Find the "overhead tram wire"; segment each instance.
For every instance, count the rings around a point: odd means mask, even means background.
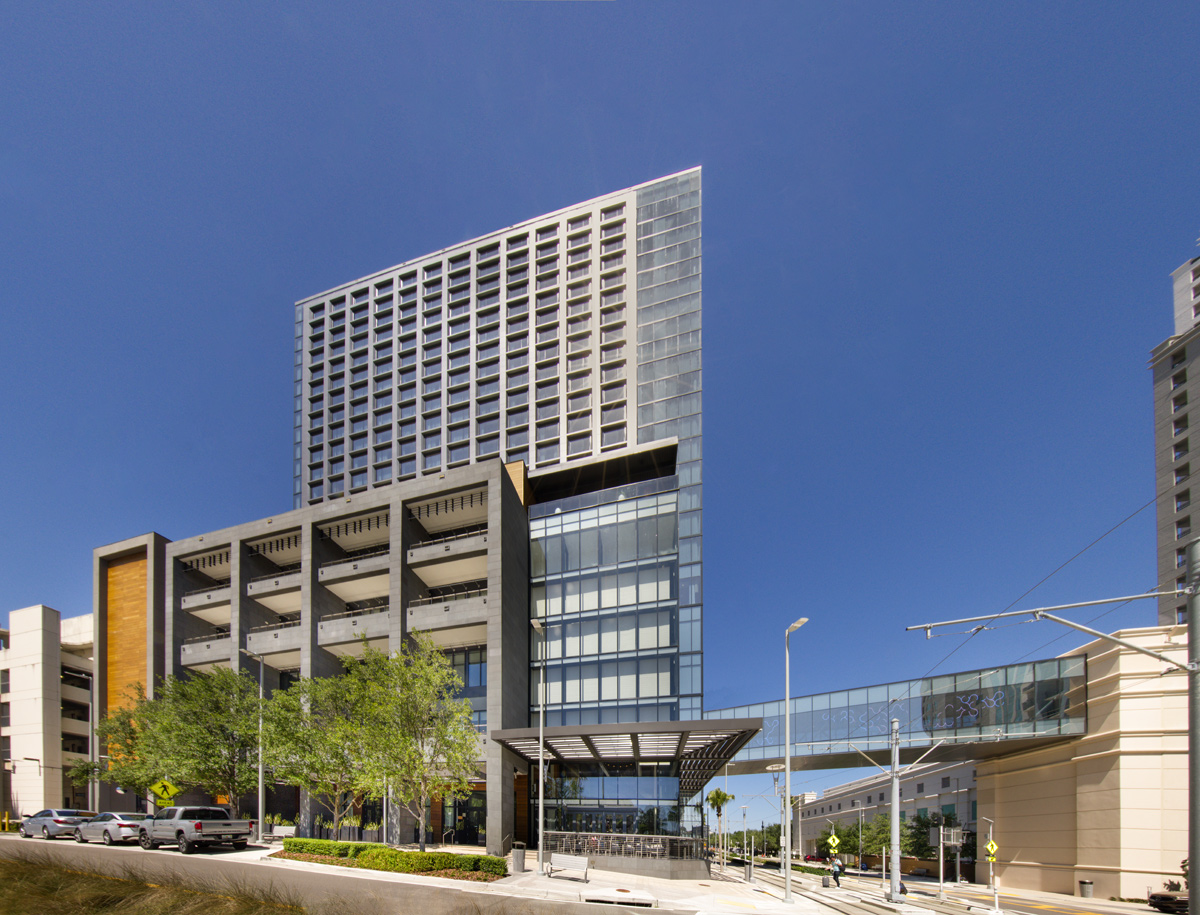
[[[965,638],[932,666],[926,673],[910,682],[915,683],[928,678],[968,643],[974,636],[988,628],[988,623],[998,619],[1001,614],[1005,613],[1055,575],[1149,507],[1157,503],[1158,494],[1062,563],[997,613],[995,617],[980,624],[965,634]],[[911,685],[903,698],[908,699],[912,689]]]

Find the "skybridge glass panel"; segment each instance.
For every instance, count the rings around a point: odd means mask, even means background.
[[[1048,736],[1071,736],[1086,733],[1086,662],[1082,656],[1074,656],[793,698],[791,704],[792,756],[807,756],[845,753],[851,745],[863,751],[882,749],[888,745],[891,719],[899,719],[901,743],[905,746],[931,745],[938,741],[963,741]],[[707,719],[763,717],[763,728],[736,757],[735,761],[784,757],[783,701],[777,701],[704,712]]]

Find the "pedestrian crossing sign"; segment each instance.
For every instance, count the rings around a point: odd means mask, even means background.
[[[840,844],[840,840],[836,834],[832,834],[826,843],[832,852],[836,853],[837,849]]]
[[[177,795],[182,791],[165,780],[161,780],[154,785],[150,787],[149,791],[158,798],[161,803],[168,803]]]
[[[998,849],[998,847],[994,840],[989,840],[985,847],[987,851],[989,856],[994,859],[994,857]]]

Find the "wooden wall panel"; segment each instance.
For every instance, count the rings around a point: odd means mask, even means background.
[[[514,777],[514,836],[517,841],[533,842],[534,838],[529,828],[529,776],[518,772]]]
[[[107,671],[106,708],[112,709],[127,703],[124,695],[128,687],[138,682],[147,687],[147,559],[145,553],[108,562],[106,573],[107,604],[104,610],[107,644],[107,656],[103,661]]]

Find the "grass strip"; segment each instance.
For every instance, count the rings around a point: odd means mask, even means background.
[[[46,863],[5,858],[0,860],[0,915],[181,915],[297,915],[305,909],[277,900],[260,898],[247,894],[222,895],[173,886],[152,885],[133,879],[125,879],[78,872]]]

